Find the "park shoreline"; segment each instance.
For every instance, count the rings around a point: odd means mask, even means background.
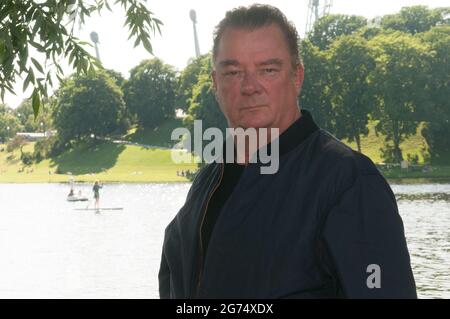
[[[0,175],[0,184],[58,184],[56,183],[65,184],[70,184],[70,177],[74,178],[75,183],[80,184],[89,184],[93,183],[96,179],[100,179],[103,184],[163,184],[186,183],[193,183],[189,180],[133,180],[135,181],[127,180],[103,180],[100,178],[95,178],[86,180],[84,179],[77,179],[76,176],[72,176],[68,175],[65,180],[61,179],[49,181],[45,179],[35,179],[31,181],[21,180],[10,180],[8,179],[2,180]],[[446,184],[450,183],[450,176],[430,177],[412,177],[408,178],[402,177],[386,177],[385,177],[389,184]]]

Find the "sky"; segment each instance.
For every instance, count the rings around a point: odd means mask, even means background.
[[[237,0],[218,1],[206,0],[164,0],[162,1],[147,1],[147,7],[152,11],[154,15],[164,23],[161,30],[161,35],[157,34],[152,39],[154,55],[168,64],[172,65],[178,70],[182,70],[186,65],[189,59],[195,56],[193,28],[189,15],[191,9],[196,10],[197,20],[197,29],[201,54],[207,53],[212,47],[213,29],[224,16],[226,11],[239,6],[248,6],[256,1]],[[154,57],[141,47],[133,48],[134,40],[128,40],[128,29],[123,26],[125,19],[125,12],[119,7],[113,7],[113,12],[103,11],[101,15],[95,14],[86,19],[86,24],[79,29],[77,23],[74,34],[82,40],[90,43],[90,33],[95,30],[99,37],[99,46],[100,58],[104,67],[121,72],[124,77],[128,78],[130,69],[137,65],[140,61]],[[359,15],[370,18],[398,12],[403,6],[426,5],[431,8],[449,6],[450,0],[333,0],[330,13],[335,13]],[[264,1],[260,0],[255,2],[274,5],[279,8],[296,26],[301,37],[305,30],[308,4],[308,0],[284,0]],[[18,80],[14,88],[16,96],[9,93],[5,94],[5,103],[9,106],[15,108],[21,103],[23,99],[29,97],[31,90],[22,93],[22,81]],[[67,74],[72,73],[65,62],[61,60],[61,65]],[[91,54],[95,55],[95,48],[88,48]]]

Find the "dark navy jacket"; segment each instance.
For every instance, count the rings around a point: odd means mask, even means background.
[[[224,164],[218,163],[207,164],[198,174],[191,187],[184,205],[166,229],[159,275],[160,298],[334,298],[338,297],[359,298],[416,298],[416,291],[402,221],[399,215],[395,198],[388,184],[370,159],[346,146],[324,130],[317,130],[292,150],[280,156],[279,171],[271,175],[260,175],[260,164],[251,164],[246,167],[235,188],[223,207],[212,232],[206,256],[202,256],[199,231],[209,199],[220,182]],[[373,265],[379,266],[379,288],[373,286]]]

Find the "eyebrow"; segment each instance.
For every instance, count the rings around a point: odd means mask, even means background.
[[[241,64],[236,60],[230,59],[227,60],[224,60],[219,62],[219,65],[222,67],[233,66],[237,66]]]
[[[283,61],[277,58],[274,58],[263,61],[257,64],[258,66],[262,66],[273,65],[282,66],[284,64]]]
[[[257,63],[257,66],[261,66],[274,65],[281,66],[284,64],[282,60],[277,58],[274,58],[270,59]],[[220,61],[219,64],[221,67],[234,66],[238,66],[241,64],[236,60],[232,59],[228,59],[226,60]]]

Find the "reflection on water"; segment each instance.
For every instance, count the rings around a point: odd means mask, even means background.
[[[123,207],[123,211],[104,211],[99,214],[91,211],[78,211],[73,208],[93,207],[92,201],[72,203],[65,201],[69,186],[62,184],[0,184],[0,298],[158,298],[157,277],[164,229],[182,205],[190,185],[186,184],[123,184],[105,185],[101,192],[101,207]],[[423,298],[450,298],[450,199],[450,184],[429,184],[425,185],[392,185],[404,224],[419,296]],[[76,189],[92,198],[91,185],[80,185]]]
[[[26,298],[30,297],[47,298],[158,298],[157,277],[164,229],[184,202],[189,186],[188,184],[157,184],[137,185],[129,184],[105,185],[101,191],[100,207],[124,207],[123,211],[105,211],[98,214],[92,211],[77,211],[73,208],[93,207],[93,201],[72,203],[65,201],[69,186],[61,184],[0,184],[0,298]],[[92,199],[92,185],[76,186],[75,194],[80,189]]]
[[[397,199],[400,212],[403,220],[414,273],[416,281],[419,297],[424,298],[450,298],[450,184],[429,184],[425,185],[393,185],[392,187]]]

